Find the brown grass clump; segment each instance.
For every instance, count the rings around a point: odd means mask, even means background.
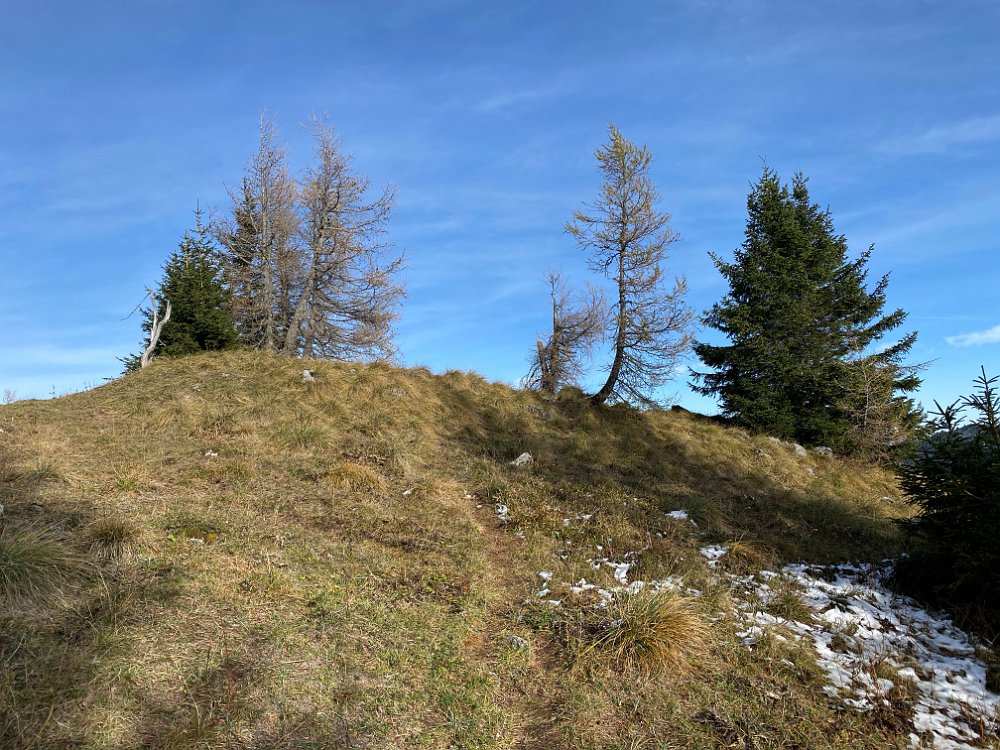
[[[330,480],[333,485],[341,489],[357,492],[369,492],[374,493],[383,492],[386,488],[385,479],[374,469],[363,464],[348,461],[341,463],[330,472]]]
[[[726,568],[738,573],[747,574],[767,568],[771,565],[774,553],[765,545],[755,542],[743,540],[738,540],[726,544],[728,551],[723,559],[723,563]]]
[[[599,649],[607,654],[616,665],[625,670],[650,670],[656,668],[685,668],[691,658],[706,651],[709,631],[708,624],[691,597],[667,591],[654,594],[641,593],[620,595],[608,608],[606,621],[599,625],[590,650]]]
[[[108,515],[89,523],[85,530],[85,538],[91,551],[98,559],[117,564],[128,562],[134,559],[142,549],[145,534],[142,526],[133,520],[122,516]]]
[[[807,623],[812,620],[812,611],[802,600],[797,590],[790,584],[778,584],[772,581],[772,585],[779,586],[767,603],[765,608],[768,613],[784,619]]]
[[[146,488],[150,480],[149,472],[144,466],[133,464],[121,464],[112,469],[110,482],[112,490],[120,495],[129,496],[137,494]]]
[[[5,524],[0,530],[0,596],[9,604],[48,604],[60,597],[68,584],[84,570],[85,562],[70,549],[63,544],[54,530],[42,527],[17,527]]]

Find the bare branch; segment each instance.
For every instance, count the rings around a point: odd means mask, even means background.
[[[165,311],[162,319],[159,318],[159,312],[157,302],[154,294],[151,289],[147,289],[152,308],[152,317],[149,342],[142,354],[140,358],[140,367],[144,368],[148,365],[152,358],[153,353],[161,335],[163,328],[169,320],[172,312],[171,304],[169,300],[165,300]]]

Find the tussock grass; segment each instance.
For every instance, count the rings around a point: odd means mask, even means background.
[[[812,611],[803,601],[797,588],[793,584],[775,579],[771,583],[773,594],[766,604],[765,611],[777,617],[807,623],[812,621]]]
[[[587,652],[600,651],[623,670],[686,669],[692,658],[705,653],[708,648],[709,626],[695,599],[677,593],[662,591],[655,594],[642,592],[621,594],[602,614],[602,618],[596,625],[592,645]]]
[[[296,420],[280,426],[275,433],[276,438],[289,447],[301,449],[316,448],[321,447],[325,442],[325,431],[317,424],[308,417],[301,417]]]
[[[53,529],[40,526],[21,527],[5,523],[0,529],[0,595],[8,604],[17,606],[49,604],[62,597],[70,583],[79,577],[86,568],[85,561],[62,541],[59,534]]]
[[[143,548],[146,534],[144,527],[133,519],[118,515],[106,515],[98,518],[88,524],[84,531],[84,538],[91,552],[97,559],[116,564],[126,563],[135,559]]]
[[[366,493],[378,493],[386,490],[386,481],[375,469],[363,464],[347,461],[339,464],[330,471],[329,479],[332,484],[340,489]]]
[[[139,494],[147,488],[151,479],[151,474],[146,466],[136,463],[123,463],[113,467],[109,480],[111,490],[116,493],[127,496]]]

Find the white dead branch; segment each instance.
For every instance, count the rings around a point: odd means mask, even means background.
[[[140,358],[140,364],[141,368],[145,368],[149,363],[152,357],[153,352],[159,340],[163,328],[168,321],[172,310],[170,300],[165,300],[166,304],[163,318],[159,319],[158,306],[153,291],[148,289],[148,293],[151,301],[153,318],[150,330],[150,336],[149,343]]]

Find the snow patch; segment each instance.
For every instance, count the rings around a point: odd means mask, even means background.
[[[734,579],[736,584],[753,588],[758,600],[765,605],[775,593],[769,583],[781,578],[801,588],[801,598],[810,610],[809,622],[782,619],[743,604],[741,614],[746,626],[736,634],[751,648],[767,633],[776,636],[779,625],[801,640],[811,641],[828,682],[823,692],[862,713],[890,703],[890,692],[899,686],[912,696],[913,716],[912,748],[929,746],[943,750],[972,750],[982,745],[982,732],[994,734],[999,730],[1000,697],[986,690],[986,664],[978,658],[975,643],[945,616],[928,612],[911,599],[891,592],[884,585],[892,566],[844,565],[826,567],[798,564],[786,566],[780,573],[766,572],[755,582]]]

